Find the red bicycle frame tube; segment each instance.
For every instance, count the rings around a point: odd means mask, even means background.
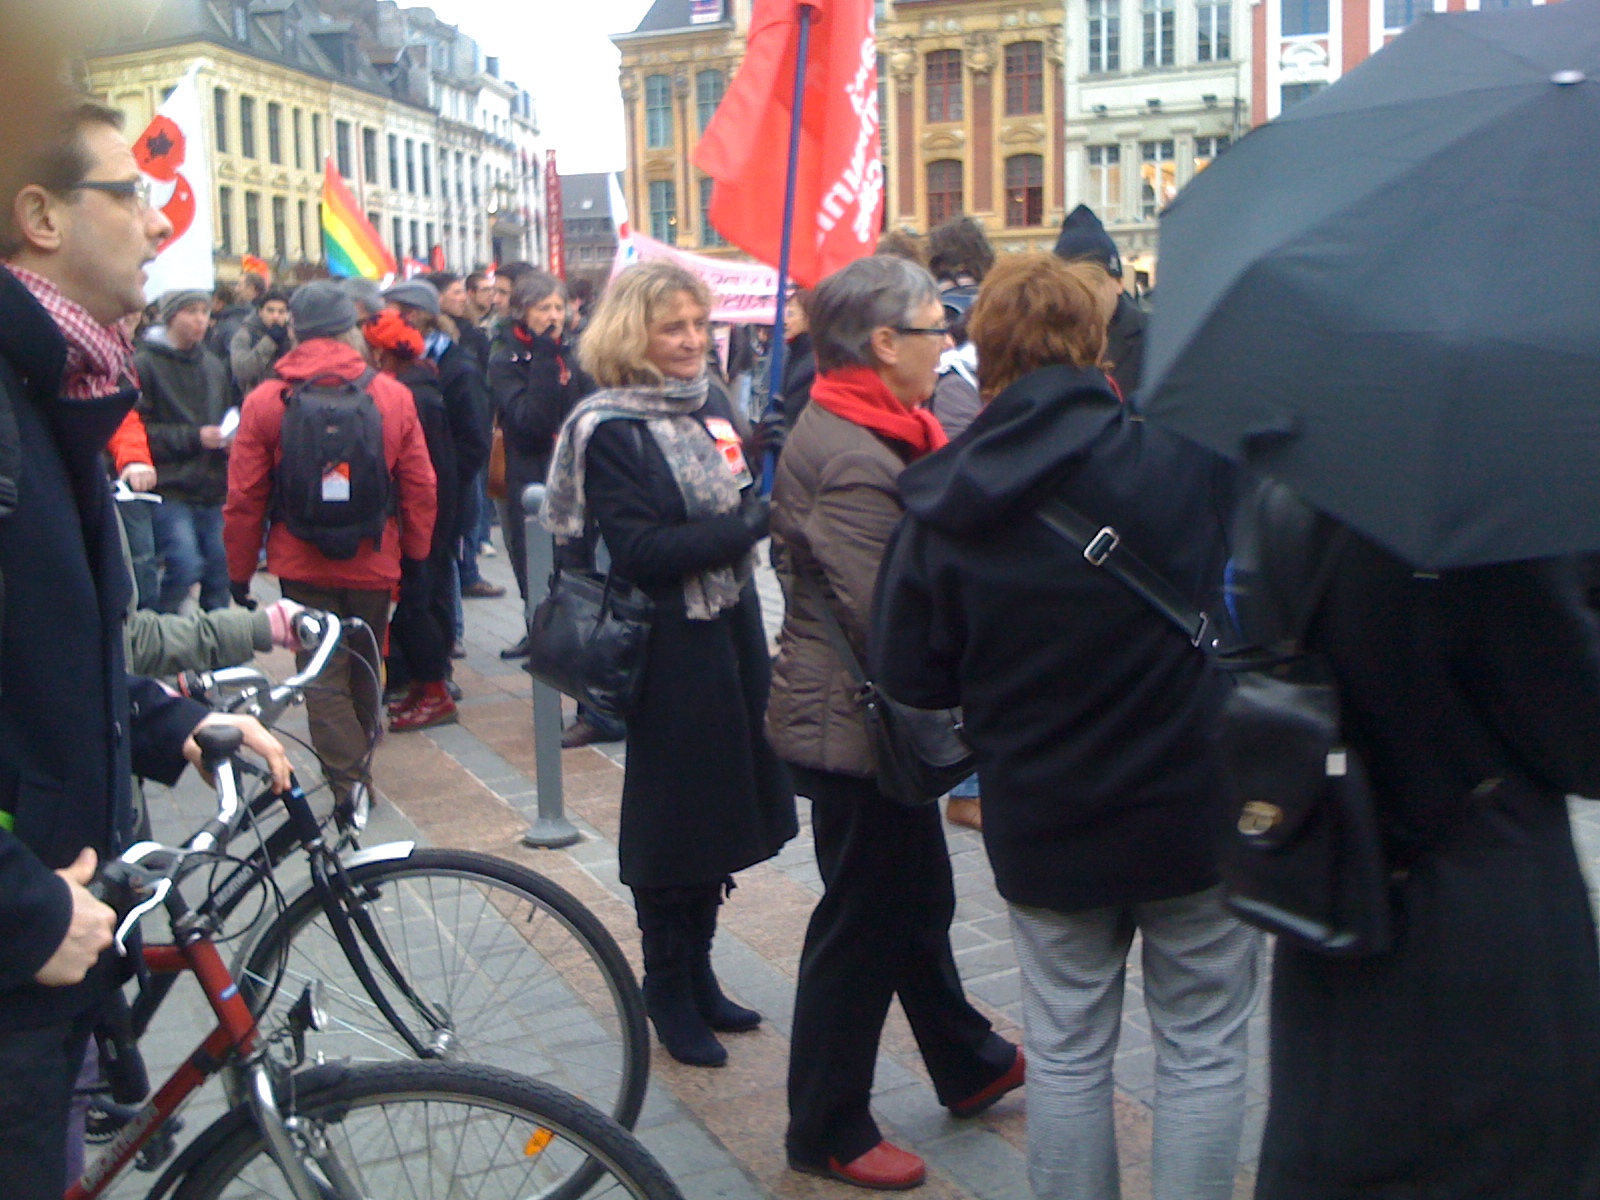
[[[254,1046],[258,1027],[232,976],[212,941],[202,937],[183,945],[154,945],[143,948],[143,962],[153,973],[170,975],[192,970],[220,1023],[187,1058],[128,1124],[119,1131],[104,1151],[86,1166],[83,1176],[67,1190],[66,1200],[93,1200],[104,1192],[137,1153],[194,1091],[221,1069],[233,1051],[246,1056]]]

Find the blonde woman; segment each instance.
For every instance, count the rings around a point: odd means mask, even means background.
[[[753,1029],[762,1017],[724,997],[709,960],[719,904],[734,872],[773,856],[797,830],[792,787],[762,732],[771,670],[753,574],[755,544],[767,533],[767,506],[754,485],[727,397],[706,376],[708,293],[698,278],[671,264],[652,262],[632,267],[614,279],[582,339],[579,361],[602,388],[572,410],[557,437],[542,520],[552,533],[575,542],[596,528],[610,552],[612,571],[644,590],[657,604],[640,704],[627,720],[628,747],[619,850],[621,879],[633,889],[644,947],[646,1007],[662,1042],[675,1059],[694,1065],[722,1066],[728,1055],[714,1033]]]

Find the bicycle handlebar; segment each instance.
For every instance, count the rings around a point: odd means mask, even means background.
[[[235,691],[239,693],[224,709],[253,716],[270,729],[287,709],[301,698],[305,689],[319,677],[343,641],[343,628],[364,624],[357,618],[341,619],[335,614],[305,608],[293,620],[296,638],[302,647],[315,647],[304,669],[275,685],[265,672],[254,666],[235,666],[204,672],[185,671],[179,677],[179,690],[186,695],[216,704],[222,692]]]

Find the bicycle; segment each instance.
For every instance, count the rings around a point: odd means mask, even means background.
[[[362,848],[358,840],[369,811],[360,787],[323,822],[299,788],[279,797],[264,784],[242,809],[260,836],[255,850],[232,864],[208,898],[204,915],[226,919],[271,882],[275,869],[302,851],[310,874],[306,886],[271,913],[254,917],[233,963],[243,994],[258,1018],[312,979],[323,981],[330,1024],[315,1040],[326,1056],[386,1060],[410,1058],[484,1061],[551,1082],[599,1106],[628,1128],[638,1117],[648,1078],[648,1031],[642,998],[627,959],[604,925],[568,891],[522,865],[471,851],[423,849],[408,841]],[[297,618],[297,637],[315,651],[304,669],[276,686],[256,667],[238,667],[184,676],[184,690],[226,711],[248,713],[270,728],[313,687],[347,631],[367,627],[308,610]],[[164,994],[158,986],[133,1007],[133,1028],[139,1034]],[[261,825],[281,805],[286,819],[268,833]],[[265,781],[264,773],[242,762],[243,772]]]
[[[103,1195],[185,1101],[211,1077],[230,1069],[242,1084],[243,1100],[198,1135],[165,1169],[149,1193],[150,1200],[216,1200],[223,1197],[268,1196],[304,1200],[445,1200],[462,1195],[510,1200],[573,1200],[577,1197],[623,1195],[639,1200],[683,1200],[669,1176],[631,1134],[598,1110],[548,1085],[479,1063],[415,1061],[378,1064],[323,1063],[306,1068],[307,1036],[326,1025],[317,983],[307,984],[277,1030],[263,1031],[217,947],[222,920],[214,904],[190,908],[180,885],[225,857],[226,844],[249,819],[249,807],[239,802],[234,759],[242,740],[237,728],[213,728],[197,733],[206,767],[217,776],[218,812],[179,849],[141,841],[104,868],[94,888],[119,913],[116,948],[127,956],[131,933],[146,915],[163,908],[172,937],[170,944],[145,944],[137,961],[158,982],[193,973],[218,1023],[66,1192],[66,1200],[92,1200]],[[129,1060],[119,1060],[123,1079],[129,1076]]]

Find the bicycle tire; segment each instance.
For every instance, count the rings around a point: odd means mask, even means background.
[[[642,1105],[649,1071],[649,1038],[642,996],[621,948],[597,918],[571,894],[529,868],[474,851],[424,849],[399,859],[366,863],[347,874],[409,984],[448,1019],[442,1037],[387,979],[383,991],[433,1058],[486,1063],[552,1083],[606,1111],[624,1127],[632,1127]],[[296,1000],[307,979],[320,979],[331,1026],[310,1040],[328,1058],[386,1061],[416,1056],[356,977],[315,894],[308,888],[266,927],[245,952],[244,967],[235,976],[265,1028]],[[282,986],[269,993],[287,945]]]
[[[410,1061],[303,1071],[280,1100],[284,1117],[296,1117],[301,1135],[326,1139],[362,1195],[397,1200],[451,1200],[465,1193],[481,1200],[574,1200],[578,1197],[685,1200],[666,1171],[633,1135],[594,1107],[549,1085],[481,1064]],[[172,1200],[238,1200],[289,1197],[286,1183],[268,1153],[263,1135],[244,1109],[236,1109],[219,1122],[223,1132],[178,1183]]]

